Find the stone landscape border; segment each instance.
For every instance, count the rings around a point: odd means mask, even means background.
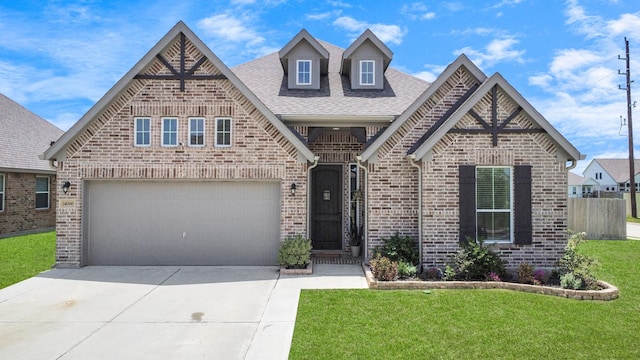
[[[504,282],[474,281],[377,281],[373,276],[369,266],[363,263],[362,265],[369,288],[379,290],[414,290],[437,289],[503,289],[547,295],[562,297],[579,300],[593,300],[608,301],[618,299],[620,289],[604,281],[598,281],[598,285],[603,288],[600,290],[573,290],[556,287]]]

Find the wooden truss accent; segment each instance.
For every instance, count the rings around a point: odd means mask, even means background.
[[[189,70],[185,69],[186,47],[186,38],[184,34],[180,32],[180,69],[176,70],[167,59],[164,58],[161,54],[157,54],[156,58],[164,64],[171,73],[170,75],[161,75],[139,74],[134,77],[136,79],[147,79],[170,80],[180,80],[180,91],[185,92],[185,80],[197,80],[224,79],[228,78],[224,74],[208,75],[195,75],[195,71],[208,59],[203,55]]]
[[[492,89],[492,113],[491,124],[486,121],[471,108],[468,113],[482,125],[483,129],[462,129],[454,128],[448,131],[449,133],[470,134],[492,134],[493,146],[496,147],[498,143],[498,134],[503,133],[545,133],[546,131],[540,128],[528,128],[506,129],[506,127],[514,118],[518,116],[523,109],[520,106],[512,113],[500,124],[498,124],[497,107],[497,84]]]

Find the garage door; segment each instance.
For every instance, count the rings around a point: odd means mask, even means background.
[[[273,265],[277,263],[277,254],[280,235],[280,184],[273,182],[207,182],[87,181],[85,185],[85,263],[92,265]]]

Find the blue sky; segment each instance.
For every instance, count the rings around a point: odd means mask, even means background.
[[[66,131],[75,122],[119,80],[177,21],[182,20],[230,67],[243,63],[278,50],[304,27],[314,36],[344,48],[368,27],[394,51],[392,67],[431,81],[461,53],[465,53],[488,75],[499,72],[588,158],[575,169],[580,172],[592,157],[628,157],[626,127],[621,130],[620,116],[626,117],[626,93],[617,87],[625,84],[625,77],[617,73],[625,71],[624,55],[624,37],[630,40],[632,78],[640,78],[640,5],[637,0],[574,0],[564,1],[522,0],[430,1],[235,0],[223,1],[144,1],[132,0],[38,1],[4,1],[0,5],[0,92]],[[639,87],[632,85],[632,100],[640,99]],[[640,113],[634,109],[635,128],[640,129]],[[635,143],[640,143],[640,130],[634,132]],[[635,147],[636,154],[640,154],[640,146]]]

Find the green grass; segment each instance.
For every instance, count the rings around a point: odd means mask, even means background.
[[[640,358],[640,263],[640,241],[589,241],[582,246],[582,251],[597,257],[602,265],[598,270],[598,278],[611,282],[620,288],[620,299],[607,302],[583,301],[503,290],[434,290],[428,295],[420,291],[322,290],[302,290],[289,359],[549,359],[580,359],[584,358],[633,359]]]
[[[41,272],[52,268],[55,262],[55,232],[48,232],[0,239],[0,289],[34,276]]]
[[[629,222],[640,223],[640,218],[634,218],[630,216],[627,216],[627,217],[626,221]]]

